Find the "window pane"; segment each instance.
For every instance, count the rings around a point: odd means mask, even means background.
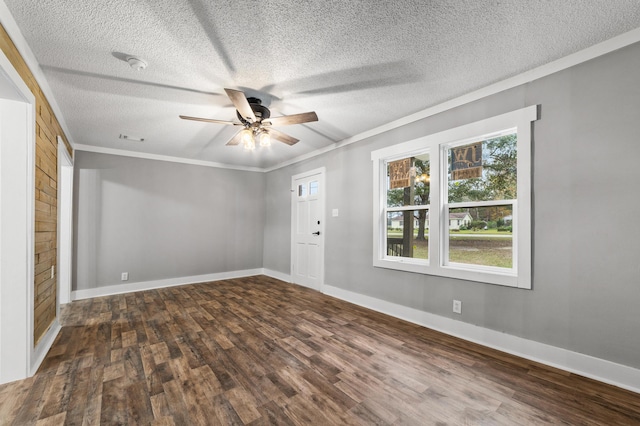
[[[496,206],[465,208],[449,208],[449,262],[508,268],[513,267],[512,205],[501,205]]]
[[[429,154],[422,154],[387,163],[387,207],[394,207],[412,205],[428,205],[430,196],[430,173]]]
[[[504,200],[517,199],[517,134],[513,133],[495,138],[464,145],[453,147],[448,150],[448,203],[471,201]]]
[[[298,196],[301,197],[306,197],[307,195],[307,188],[306,183],[304,184],[299,184],[298,187]]]
[[[428,239],[429,233],[428,210],[423,209],[419,210],[411,210],[399,212],[387,212],[387,256],[394,256],[421,259],[428,259]]]
[[[318,181],[311,181],[309,184],[309,195],[314,195],[318,193]]]

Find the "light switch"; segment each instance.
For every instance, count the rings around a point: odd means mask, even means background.
[[[339,210],[337,209],[333,209],[332,212],[332,216],[334,217],[338,217],[339,215]]]

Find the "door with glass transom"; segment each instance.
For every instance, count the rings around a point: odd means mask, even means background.
[[[292,228],[291,269],[292,282],[317,290],[321,290],[324,273],[324,237],[325,221],[324,217],[325,189],[325,169],[321,168],[293,176],[292,181]]]

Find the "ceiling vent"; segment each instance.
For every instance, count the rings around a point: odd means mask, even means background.
[[[119,136],[120,139],[131,141],[143,142],[146,139],[137,137],[121,134]]]

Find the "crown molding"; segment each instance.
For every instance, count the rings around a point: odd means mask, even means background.
[[[236,166],[220,163],[193,159],[148,153],[102,147],[80,144],[75,144],[75,151],[82,151],[106,154],[129,157],[162,161],[194,165],[216,168],[255,172],[264,172],[264,169],[256,167],[240,166]]]

